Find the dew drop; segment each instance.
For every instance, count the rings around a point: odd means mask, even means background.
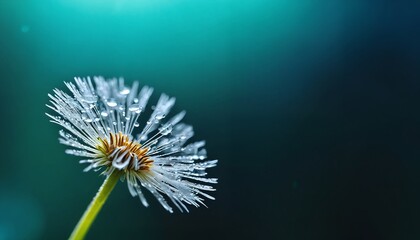
[[[119,93],[122,95],[126,95],[130,93],[130,89],[129,88],[126,88],[122,89]]]
[[[101,114],[102,117],[107,117],[108,116],[108,112],[106,111],[102,111]]]
[[[170,126],[166,126],[159,129],[160,133],[163,135],[167,135],[172,132],[172,126],[168,125]]]
[[[160,113],[156,115],[155,118],[156,120],[160,120],[164,118],[165,118],[166,115],[164,114],[160,114]]]
[[[116,107],[118,104],[117,103],[114,99],[110,99],[107,101],[107,105],[110,107]]]
[[[130,106],[129,106],[128,110],[131,112],[135,112],[140,111],[140,108],[138,104],[134,104]]]
[[[134,125],[134,127],[139,127],[139,123],[137,122],[135,122]]]
[[[134,103],[138,103],[139,101],[139,99],[138,98],[134,98],[133,101]]]
[[[81,99],[81,101],[91,104],[96,103],[97,101],[97,96],[91,94],[88,94],[84,95]]]

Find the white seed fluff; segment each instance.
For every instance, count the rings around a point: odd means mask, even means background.
[[[181,211],[188,211],[187,205],[199,206],[204,204],[204,198],[215,199],[204,191],[216,191],[210,184],[217,184],[217,178],[207,178],[206,168],[216,167],[217,160],[205,160],[207,156],[203,141],[194,142],[187,144],[187,142],[194,134],[192,126],[181,123],[186,111],[182,111],[163,123],[176,100],[162,93],[159,99],[144,127],[141,131],[136,130],[140,125],[138,121],[141,114],[145,111],[147,103],[153,91],[150,87],[145,86],[138,91],[139,85],[136,81],[130,88],[125,86],[123,79],[110,79],[106,80],[102,77],[93,77],[93,81],[88,78],[75,78],[75,83],[65,83],[72,95],[57,89],[53,90],[54,94],[49,94],[51,105],[46,105],[58,115],[47,114],[51,119],[50,121],[64,127],[59,132],[59,142],[70,147],[65,153],[83,157],[80,163],[88,164],[84,171],[94,170],[109,175],[115,171],[121,171],[123,177],[127,182],[129,191],[132,196],[138,196],[145,207],[149,206],[142,192],[142,188],[150,191],[167,211],[173,212],[172,208],[168,203],[168,199]],[[139,132],[134,136],[133,131]]]

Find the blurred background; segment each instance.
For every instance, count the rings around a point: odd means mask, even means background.
[[[207,201],[208,208],[192,209],[190,214],[169,214],[148,194],[151,206],[145,209],[136,198],[131,197],[125,184],[118,184],[87,236],[88,239],[420,239],[420,108],[420,3],[364,1],[220,0],[0,0],[0,102],[4,105],[1,109],[0,210],[0,239],[66,239],[104,179],[95,172],[83,173],[78,158],[64,154],[65,147],[57,142],[59,127],[50,123],[45,115],[48,94],[55,88],[64,89],[63,81],[71,81],[76,76],[124,77],[127,83],[137,80],[156,89],[150,107],[162,92],[178,97],[175,111],[187,109],[186,122],[195,125],[196,140],[205,139],[210,158],[220,159],[219,166],[210,170],[210,175],[219,178],[215,201]]]

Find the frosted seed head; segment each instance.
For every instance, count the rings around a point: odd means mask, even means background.
[[[54,94],[49,94],[50,100],[49,107],[60,116],[47,115],[51,118],[51,122],[61,125],[64,129],[60,131],[59,143],[72,147],[66,153],[86,158],[79,163],[88,164],[84,171],[102,171],[103,175],[108,175],[115,171],[124,171],[125,180],[129,182],[129,190],[131,195],[139,197],[144,206],[148,206],[141,189],[149,190],[166,210],[174,212],[168,203],[172,202],[182,211],[188,211],[186,206],[190,205],[195,206],[204,205],[203,198],[215,199],[202,191],[214,191],[212,187],[208,185],[217,183],[217,178],[207,178],[206,169],[216,166],[217,160],[205,161],[206,153],[203,148],[204,142],[197,142],[184,145],[194,134],[192,127],[181,122],[186,112],[181,112],[171,117],[168,121],[158,128],[159,123],[169,115],[170,111],[176,100],[163,93],[153,108],[154,112],[147,118],[147,122],[140,131],[135,140],[132,135],[133,128],[139,127],[138,116],[143,112],[154,89],[147,86],[142,87],[139,92],[138,82],[134,83],[132,87],[125,87],[123,79],[105,79],[101,77],[93,77],[94,83],[88,78],[76,78],[75,83],[65,83],[71,93],[69,94],[57,89],[53,90]]]

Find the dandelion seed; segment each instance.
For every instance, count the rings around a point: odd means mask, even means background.
[[[83,171],[102,171],[102,174],[109,176],[117,172],[127,183],[130,194],[139,197],[143,205],[147,207],[148,203],[143,192],[146,188],[168,212],[173,212],[170,202],[181,211],[188,211],[188,204],[197,207],[203,204],[204,198],[215,199],[205,192],[216,190],[208,184],[217,184],[217,178],[206,178],[206,169],[216,166],[217,160],[203,160],[207,157],[203,141],[186,144],[194,134],[192,127],[181,122],[185,114],[184,110],[168,120],[164,121],[175,102],[175,98],[171,98],[165,94],[161,95],[143,129],[139,130],[139,118],[146,108],[147,103],[153,91],[150,87],[145,86],[138,91],[139,84],[135,81],[131,88],[125,86],[123,79],[114,79],[106,80],[102,77],[94,77],[93,81],[89,78],[75,78],[75,83],[65,83],[72,95],[55,88],[53,95],[49,94],[50,100],[49,108],[59,115],[47,114],[52,122],[64,127],[59,133],[59,142],[70,147],[66,153],[85,158],[79,162],[87,165]]]

